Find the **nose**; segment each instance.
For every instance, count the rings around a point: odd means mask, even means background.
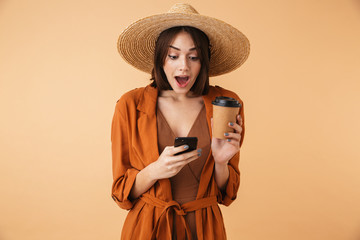
[[[180,60],[179,70],[184,71],[189,70],[189,62],[187,58],[186,57],[182,57]]]

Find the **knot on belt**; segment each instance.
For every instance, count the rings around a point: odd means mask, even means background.
[[[181,205],[177,202],[173,200],[168,202],[164,201],[149,194],[147,192],[141,196],[140,200],[148,204],[152,205],[163,209],[154,227],[151,238],[152,240],[159,239],[172,239],[173,219],[173,215],[174,211],[181,219],[182,226],[177,226],[176,232],[177,236],[177,239],[185,239],[185,233],[188,240],[191,240],[191,232],[189,227],[186,221],[184,216],[189,212],[204,208],[209,207],[213,205],[217,205],[217,200],[216,196],[213,196],[195,200]],[[159,231],[161,227],[166,227],[166,230]]]
[[[176,213],[178,215],[182,216],[186,215],[186,213],[183,208],[181,208],[180,204],[178,202],[171,200],[173,201],[166,202],[166,206],[165,204],[164,209],[163,211],[167,211],[168,209],[172,207],[172,208]]]

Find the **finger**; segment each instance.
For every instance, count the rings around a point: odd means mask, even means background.
[[[170,154],[173,155],[177,154],[178,153],[182,152],[188,149],[190,147],[187,145],[183,145],[176,147],[174,146],[172,149]]]
[[[173,155],[172,161],[175,162],[184,162],[188,160],[190,158],[195,157],[197,158],[202,155],[201,154],[202,150],[200,149],[196,149],[198,150],[193,150],[193,151],[181,154],[174,156]]]
[[[199,149],[194,150],[186,153],[180,154],[176,156],[176,160],[181,161],[185,161],[190,158],[195,156],[197,157],[201,156],[202,149],[199,148]]]
[[[228,126],[236,131],[236,132],[241,133],[242,132],[242,128],[239,124],[231,122],[230,123],[229,121]]]
[[[227,143],[232,145],[236,148],[240,148],[240,142],[233,139],[226,139]]]
[[[170,166],[173,168],[181,168],[187,164],[199,158],[199,157],[200,156],[196,155],[194,156],[193,156],[189,158],[186,159],[186,160],[175,162]]]
[[[239,113],[237,116],[237,121],[240,126],[242,126],[243,125],[243,121],[241,116]]]
[[[185,164],[187,164],[197,159],[201,156],[201,152],[200,155],[198,154],[192,157],[188,158],[185,162]]]
[[[227,142],[234,141],[240,141],[241,137],[240,133],[234,133],[228,132],[230,133],[226,133],[224,134],[225,138],[229,141]]]
[[[225,141],[229,144],[233,145],[234,147],[238,148],[240,147],[240,143],[241,135],[239,139],[233,138],[228,138],[222,141]]]

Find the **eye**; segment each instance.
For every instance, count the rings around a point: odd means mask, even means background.
[[[195,56],[190,56],[189,59],[193,61],[195,61],[199,60],[199,57]]]
[[[177,56],[173,55],[168,55],[169,58],[173,60],[177,59]]]

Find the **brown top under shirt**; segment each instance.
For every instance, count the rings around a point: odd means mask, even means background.
[[[198,148],[202,148],[202,153],[199,158],[184,166],[179,173],[170,179],[173,199],[180,204],[195,200],[197,195],[201,173],[206,160],[210,151],[211,145],[209,130],[206,119],[206,111],[204,106],[199,113],[188,134],[188,137],[198,137]],[[158,108],[157,110],[157,128],[159,152],[161,154],[165,147],[174,145],[174,140],[176,137],[166,120],[164,116]],[[192,233],[192,239],[197,239],[196,232],[195,212],[189,212],[185,217],[186,220]]]

